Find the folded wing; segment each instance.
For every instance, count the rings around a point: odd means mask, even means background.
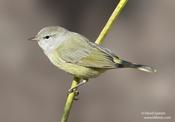
[[[83,36],[79,34],[75,33],[71,32],[73,33],[68,33],[72,35],[67,37],[70,37],[66,39],[65,40],[62,45],[60,45],[57,49],[57,51],[62,59],[63,60],[68,63],[70,63],[86,67],[97,68],[110,68],[108,69],[116,68],[116,63],[113,61],[118,59],[119,61],[118,57],[113,54],[108,50],[96,44],[89,41]]]

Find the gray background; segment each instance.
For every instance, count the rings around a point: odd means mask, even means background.
[[[80,88],[80,100],[75,102],[72,109],[69,122],[157,122],[161,121],[174,122],[175,112],[175,64],[175,40],[175,0],[130,0],[124,10],[119,17],[118,21],[112,28],[103,45],[105,47],[109,48],[118,55],[124,59],[135,62],[153,66],[158,69],[158,73],[154,74],[149,74],[135,70],[129,69],[112,70],[107,72],[95,79],[91,79],[89,83],[85,86]],[[117,2],[116,0],[26,0],[0,0],[0,122],[57,122],[60,120],[66,98],[66,93],[69,88],[72,78],[72,76],[58,69],[50,63],[38,46],[36,42],[27,41],[27,38],[31,37],[40,29],[48,25],[60,25],[74,31],[81,33],[94,42],[114,8]],[[171,116],[172,120],[144,120],[140,112],[153,112],[151,111],[166,112],[167,116]]]

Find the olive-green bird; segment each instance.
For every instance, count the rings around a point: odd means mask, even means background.
[[[62,27],[58,26],[49,26],[51,27],[46,27],[40,30],[37,35],[33,38],[30,40],[34,40],[38,41],[39,46],[42,48],[45,54],[55,66],[75,76],[76,77],[85,79],[81,82],[75,87],[68,90],[71,92],[76,88],[81,85],[87,82],[89,78],[91,78],[96,77],[102,73],[107,70],[121,68],[132,68],[147,72],[156,72],[156,70],[151,67],[144,65],[137,64],[126,61],[123,60],[118,57],[112,52],[108,49],[105,48],[90,41],[85,37],[84,36],[74,32],[72,32]]]

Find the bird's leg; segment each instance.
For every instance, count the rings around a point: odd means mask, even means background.
[[[88,79],[83,79],[83,81],[79,83],[74,87],[69,89],[68,92],[71,93],[78,90],[76,90],[76,89],[81,86],[88,82]]]

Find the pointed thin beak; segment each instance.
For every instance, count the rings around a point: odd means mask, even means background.
[[[37,41],[37,39],[34,35],[34,37],[31,37],[26,40],[33,41]]]

